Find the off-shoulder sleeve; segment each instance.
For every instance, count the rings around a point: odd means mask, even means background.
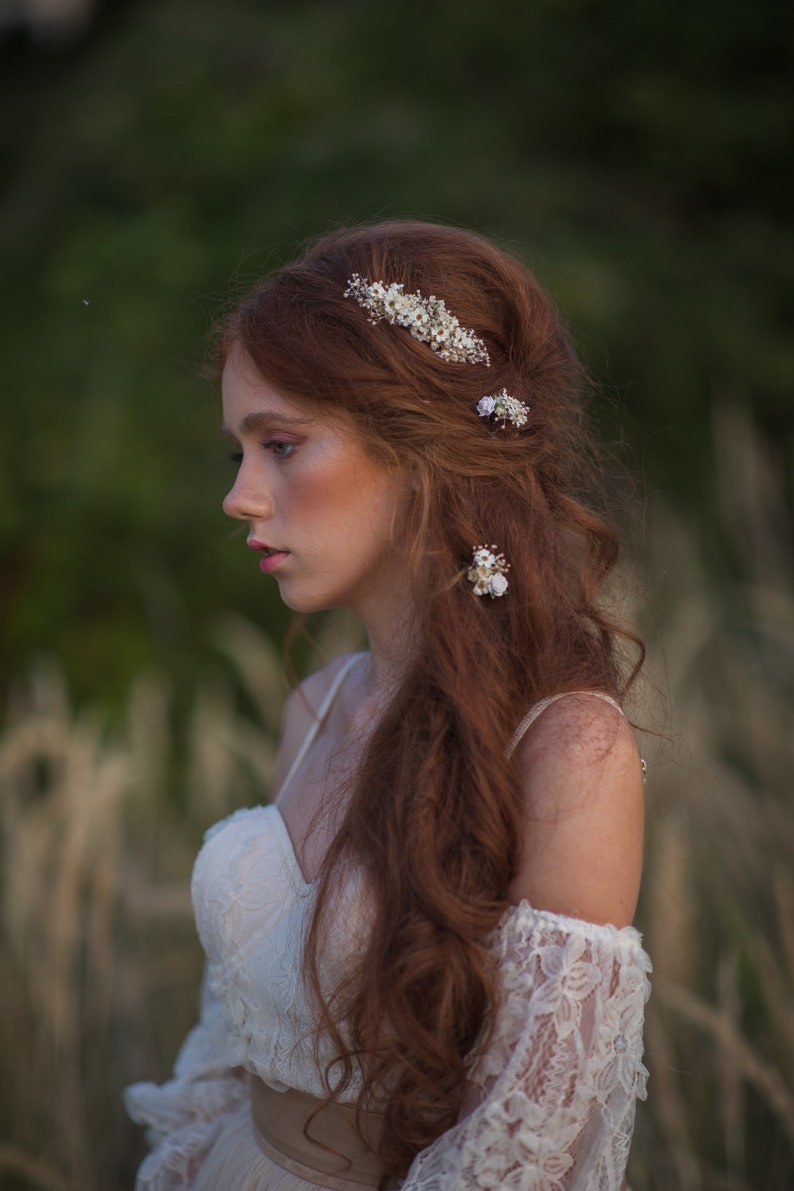
[[[230,1069],[228,1029],[205,974],[201,996],[200,1023],[188,1034],[178,1054],[171,1080],[161,1085],[145,1082],[129,1086],[124,1092],[124,1101],[128,1116],[146,1128],[148,1142],[153,1149],[139,1168],[135,1191],[167,1191],[188,1185],[210,1149],[223,1125],[227,1113],[233,1112],[246,1102],[248,1094],[247,1078],[240,1069]]]
[[[416,1157],[402,1186],[409,1191],[619,1191],[627,1163],[637,1098],[645,1098],[646,1071],[642,1063],[642,1030],[650,964],[639,935],[631,926],[621,930],[535,910],[525,903],[509,910],[494,937],[494,951],[499,964],[501,997],[490,1042],[471,1068],[475,1107],[454,1127]]]

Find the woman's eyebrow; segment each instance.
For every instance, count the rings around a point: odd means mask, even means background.
[[[246,415],[241,424],[241,430],[247,433],[252,433],[266,429],[275,424],[287,426],[306,426],[314,420],[309,417],[298,415],[287,415],[271,411],[258,411]],[[228,437],[235,437],[234,432],[224,424],[221,428],[223,433]]]

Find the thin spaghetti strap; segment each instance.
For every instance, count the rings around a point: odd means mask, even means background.
[[[282,796],[293,779],[327,716],[343,682],[352,667],[362,655],[356,652],[350,656],[337,672],[316,713],[314,719],[302,741],[297,753],[278,791],[278,799]]]
[[[595,690],[581,690],[583,691],[562,692],[548,697],[541,700],[533,706],[520,722],[511,739],[507,749],[507,758],[511,757],[513,753],[533,722],[552,704],[567,697],[584,695],[597,698],[612,705],[625,717],[622,707],[614,698],[603,692]]]

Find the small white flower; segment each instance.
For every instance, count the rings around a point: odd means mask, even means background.
[[[504,387],[497,394],[485,396],[478,402],[477,411],[481,417],[492,417],[494,422],[500,422],[503,429],[509,420],[518,429],[525,425],[528,419],[529,407],[523,402],[511,396]]]
[[[508,579],[501,573],[496,573],[491,578],[489,584],[489,590],[491,595],[497,597],[501,596],[507,591],[508,585]]]
[[[467,578],[473,585],[474,594],[478,596],[489,595],[494,598],[503,596],[508,588],[506,573],[509,569],[509,565],[502,554],[498,553],[496,546],[487,547],[483,546],[474,547],[472,564],[467,573]]]

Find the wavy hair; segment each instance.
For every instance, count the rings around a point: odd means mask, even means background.
[[[257,286],[224,325],[222,355],[239,343],[262,377],[288,394],[347,411],[374,457],[411,474],[411,492],[395,532],[413,588],[417,647],[351,781],[347,809],[319,873],[304,954],[305,974],[319,1001],[322,1027],[337,1058],[325,1069],[329,1097],[342,1099],[361,1071],[360,1109],[376,1104],[385,1114],[379,1153],[386,1181],[405,1174],[415,1154],[457,1121],[465,1097],[467,1060],[488,1029],[498,992],[486,942],[508,906],[508,890],[518,870],[525,813],[518,774],[506,751],[512,733],[527,708],[546,695],[587,687],[622,697],[642,662],[642,643],[596,603],[600,587],[618,559],[617,537],[591,504],[597,457],[583,417],[583,375],[564,324],[546,293],[524,265],[473,233],[425,223],[392,222],[334,232]],[[445,362],[400,326],[369,323],[367,312],[343,294],[354,274],[444,298],[449,311],[486,343],[491,365]],[[338,989],[323,988],[319,964],[341,882],[353,868],[366,881],[369,929],[355,963]],[[475,545],[494,542],[510,560],[510,591],[504,599],[477,598],[464,578]],[[526,426],[492,432],[475,410],[480,397],[504,389],[531,407]],[[626,642],[638,647],[634,668],[623,661]]]

